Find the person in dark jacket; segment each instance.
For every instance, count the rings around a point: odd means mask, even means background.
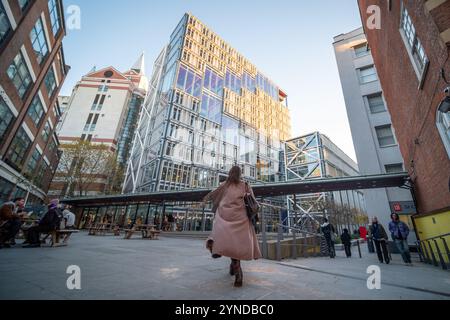
[[[1,229],[0,240],[0,248],[5,247],[10,247],[10,244],[15,245],[15,238],[21,227],[23,223],[22,220],[25,215],[24,210],[25,202],[24,198],[19,197],[13,200],[15,201],[4,203],[0,208],[0,225]]]
[[[410,230],[406,223],[402,222],[398,214],[394,213],[390,216],[392,220],[389,225],[389,229],[391,233],[392,238],[401,254],[404,262],[407,266],[412,266],[411,253],[410,255],[409,247],[407,239],[409,235]]]
[[[376,250],[380,263],[384,263],[389,264],[390,262],[389,254],[387,249],[387,245],[388,237],[383,225],[379,224],[376,216],[372,220],[372,224],[369,228],[369,236],[374,242]]]
[[[61,217],[60,211],[58,207],[59,201],[57,200],[52,200],[48,207],[48,211],[39,222],[38,226],[31,227],[28,232],[28,235],[26,241],[29,244],[23,247],[26,248],[35,248],[41,246],[40,237],[40,233],[48,233],[59,229],[61,220],[60,215]]]
[[[344,247],[347,258],[351,258],[352,255],[351,250],[351,242],[352,238],[350,234],[348,229],[344,229],[343,232],[343,234],[341,236],[341,240]]]
[[[328,222],[328,219],[325,218],[323,219],[324,223],[322,224],[320,229],[322,233],[326,240],[329,251],[330,257],[332,259],[336,257],[335,248],[335,229],[333,225]]]

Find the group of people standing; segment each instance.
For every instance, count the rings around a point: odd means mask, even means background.
[[[4,203],[0,208],[0,227],[1,231],[0,240],[0,248],[8,248],[16,244],[15,240],[21,229],[25,237],[24,248],[35,248],[41,246],[40,234],[45,233],[49,233],[55,230],[62,229],[75,229],[75,215],[70,211],[70,207],[62,207],[58,200],[52,200],[48,205],[46,213],[38,220],[33,222],[30,226],[26,226],[27,218],[29,221],[29,215],[25,210],[25,198],[17,198],[13,201]]]
[[[410,232],[408,225],[400,220],[399,214],[393,213],[391,216],[391,221],[389,224],[389,231],[393,241],[401,255],[405,265],[411,266],[412,264],[411,256],[407,239]],[[374,217],[370,226],[368,235],[369,241],[373,241],[378,258],[380,263],[384,263],[389,264],[391,260],[388,248],[388,243],[389,239],[386,231],[382,224],[380,224],[377,217]],[[324,219],[324,222],[318,230],[322,235],[322,239],[321,250],[323,255],[329,255],[332,259],[336,257],[335,245],[337,237],[335,227],[329,223],[327,219]],[[340,238],[344,248],[347,257],[351,258],[352,237],[350,234],[348,229],[344,229]]]
[[[408,225],[400,220],[399,214],[393,213],[391,216],[391,221],[389,224],[389,230],[393,241],[401,255],[405,265],[412,266],[412,262],[408,242],[407,240],[410,232]],[[378,222],[378,218],[375,216],[372,220],[372,224],[369,229],[369,239],[373,241],[378,258],[381,264],[382,263],[390,264],[390,256],[388,250],[388,235],[383,225]]]

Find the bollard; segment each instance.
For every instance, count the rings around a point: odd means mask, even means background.
[[[281,261],[281,248],[282,232],[283,232],[281,224],[279,224],[278,227],[277,243],[276,250],[276,257],[277,261]]]
[[[296,233],[296,229],[294,229],[296,228],[292,229],[293,233],[293,244],[292,249],[293,247],[292,257],[293,259],[297,259],[297,242]]]
[[[438,266],[438,263],[435,256],[432,246],[430,241],[427,241],[427,242],[429,246],[430,251],[432,258],[433,264],[434,266]]]
[[[448,258],[449,264],[450,262],[450,251],[445,238],[442,237],[441,239],[443,242],[446,253],[446,254]]]
[[[362,260],[362,256],[360,244],[359,240],[357,240],[358,252],[359,252],[359,256]]]
[[[446,264],[444,260],[439,247],[436,239],[433,240],[437,249],[438,256],[442,267],[445,271],[446,270],[448,269]]]

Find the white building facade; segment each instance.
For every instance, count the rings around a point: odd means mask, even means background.
[[[356,153],[360,172],[363,175],[399,173],[405,171],[404,163],[391,121],[372,56],[362,27],[348,33],[339,35],[334,38],[334,47],[345,101]],[[398,213],[403,221],[408,223],[411,229],[413,228],[410,216],[416,213],[414,202],[410,190],[397,188],[386,188],[365,191],[365,199],[369,217],[377,216],[380,222],[386,227],[390,221],[390,213]],[[409,241],[415,241],[414,237],[410,237]]]

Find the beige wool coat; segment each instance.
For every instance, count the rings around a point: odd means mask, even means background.
[[[212,200],[214,204],[214,209],[216,209],[212,232],[208,240],[214,240],[213,250],[213,254],[215,254],[239,260],[255,260],[262,257],[255,231],[253,226],[248,218],[244,202],[244,196],[246,192],[246,185],[243,181],[238,184],[223,184],[216,190],[208,195],[204,201]],[[250,186],[249,190],[253,195],[253,191]]]

